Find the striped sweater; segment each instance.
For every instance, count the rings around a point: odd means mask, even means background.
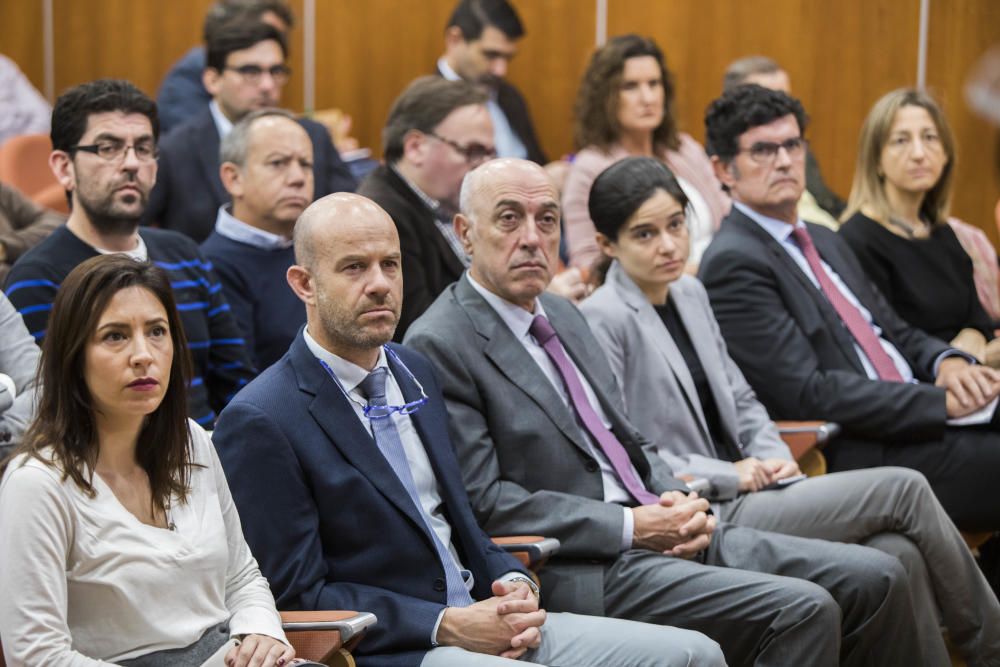
[[[169,277],[192,357],[194,373],[189,390],[189,416],[207,429],[212,429],[216,415],[254,374],[242,337],[210,264],[193,241],[180,233],[141,227],[139,232],[147,247],[149,260],[166,271]],[[29,330],[39,344],[44,338],[48,318],[56,292],[63,279],[79,263],[100,253],[63,226],[18,260],[8,275],[4,290],[8,298],[22,316]]]

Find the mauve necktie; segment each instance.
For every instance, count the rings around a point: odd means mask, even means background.
[[[383,418],[370,419],[375,441],[379,449],[387,460],[408,493],[431,536],[446,576],[448,606],[459,607],[469,606],[473,602],[453,556],[437,535],[422,507],[399,434],[391,415]],[[388,369],[381,367],[374,370],[360,383],[359,389],[367,398],[370,406],[387,406],[386,387]]]
[[[871,363],[880,380],[902,382],[903,379],[891,358],[882,346],[872,327],[855,306],[851,304],[833,282],[821,265],[820,257],[806,228],[796,226],[792,233],[819,283],[821,289],[835,309],[840,318]]]
[[[533,319],[529,331],[541,345],[556,367],[569,393],[572,405],[579,419],[610,462],[618,477],[635,500],[641,504],[658,504],[659,497],[647,490],[639,479],[634,475],[627,452],[614,434],[606,428],[588,400],[582,383],[549,321],[541,314]]]

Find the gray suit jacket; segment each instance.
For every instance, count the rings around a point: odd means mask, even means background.
[[[558,610],[603,614],[604,566],[619,556],[624,517],[621,506],[604,502],[601,469],[592,456],[576,419],[537,364],[490,305],[479,295],[464,276],[448,288],[409,329],[404,342],[428,356],[439,375],[449,414],[451,435],[462,467],[463,478],[479,522],[491,535],[538,534],[557,538],[563,543],[559,554],[541,573],[548,606]],[[662,460],[644,450],[645,440],[625,417],[617,383],[600,347],[577,309],[561,297],[545,294],[539,297],[552,325],[571,358],[586,376],[638,473],[651,491],[687,490]]]
[[[613,370],[624,390],[626,410],[632,423],[654,441],[653,449],[677,473],[707,478],[712,484],[712,497],[722,500],[736,497],[740,478],[731,463],[718,459],[692,377],[677,346],[659,315],[639,288],[616,262],[610,268],[604,285],[581,305],[581,310],[604,349]],[[719,413],[724,436],[747,457],[792,459],[791,454],[764,408],[729,355],[703,286],[693,277],[683,276],[670,287],[670,293],[707,376]]]
[[[26,328],[21,316],[5,296],[0,293],[0,372],[8,376],[16,386],[16,395],[12,396],[6,387],[0,382],[0,459],[4,456],[9,448],[20,443],[23,433],[33,417],[35,393],[35,377],[40,355],[40,350]]]

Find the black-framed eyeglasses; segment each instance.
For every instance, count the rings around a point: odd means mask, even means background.
[[[133,150],[138,161],[147,162],[155,160],[158,155],[158,149],[153,141],[144,141],[133,144],[127,144],[123,141],[117,140],[102,140],[93,144],[85,145],[80,144],[69,147],[69,152],[83,151],[96,155],[102,159],[110,162],[123,160],[129,149]]]
[[[771,164],[776,158],[780,149],[785,149],[790,159],[799,159],[804,155],[807,144],[806,138],[798,137],[793,137],[780,143],[770,142],[757,142],[747,148],[739,150],[740,154],[744,152],[749,154],[752,160],[760,164]]]
[[[370,420],[389,418],[394,413],[409,415],[415,412],[428,402],[429,398],[421,384],[410,371],[394,351],[386,345],[382,345],[384,350],[400,367],[419,389],[421,395],[417,400],[400,405],[389,405],[381,406],[365,405],[362,409],[364,416]],[[348,400],[351,400],[344,389],[336,375],[325,361],[319,360],[323,367]]]
[[[478,164],[498,157],[495,147],[488,147],[478,143],[471,143],[464,146],[450,139],[440,136],[433,132],[427,132],[426,134],[448,145],[464,157],[467,163],[472,164]]]
[[[287,82],[291,74],[291,69],[287,66],[282,64],[274,65],[269,68],[265,68],[258,65],[248,64],[237,67],[226,67],[223,69],[235,72],[246,82],[250,84],[255,84],[259,82],[265,72],[272,78],[276,84],[281,85]]]

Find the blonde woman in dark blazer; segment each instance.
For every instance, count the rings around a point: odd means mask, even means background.
[[[628,158],[607,169],[594,181],[588,204],[602,252],[611,260],[604,284],[580,307],[608,357],[623,390],[628,418],[655,443],[649,446],[678,474],[705,478],[720,521],[799,536],[865,544],[897,556],[907,570],[920,630],[917,636],[929,664],[949,664],[939,627],[935,598],[952,637],[966,637],[963,649],[969,656],[1000,655],[1000,641],[972,638],[977,627],[1000,627],[1000,607],[955,528],[921,474],[905,468],[879,468],[831,474],[790,484],[800,472],[770,419],[728,352],[701,282],[683,273],[689,247],[685,213],[688,201],[671,173],[660,161],[649,158]]]

